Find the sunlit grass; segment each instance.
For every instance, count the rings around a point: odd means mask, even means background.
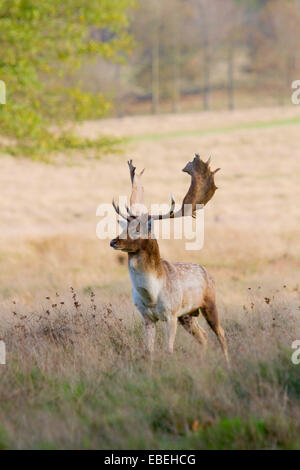
[[[125,141],[133,142],[144,141],[151,141],[167,139],[172,138],[181,138],[191,136],[201,136],[232,132],[240,130],[262,129],[266,129],[276,127],[288,126],[293,125],[297,126],[300,125],[300,118],[296,118],[272,120],[265,122],[261,122],[259,121],[255,122],[243,123],[232,126],[217,127],[213,128],[194,130],[177,131],[173,132],[143,134],[141,135],[128,137]]]
[[[101,133],[116,136],[172,134],[174,138],[135,141],[125,147],[125,155],[110,154],[99,160],[85,157],[69,165],[64,155],[57,165],[47,165],[27,159],[3,157],[0,161],[2,193],[0,271],[1,318],[0,336],[7,344],[7,365],[0,368],[0,448],[60,449],[65,448],[156,448],[160,449],[261,448],[299,448],[299,396],[300,368],[291,362],[291,342],[300,338],[300,302],[298,272],[300,268],[300,246],[298,205],[299,193],[298,124],[295,109],[276,109],[198,114],[196,123],[193,115],[153,116],[85,123],[82,129],[82,138],[96,139]],[[160,240],[161,257],[171,261],[195,262],[205,266],[215,279],[220,321],[226,332],[232,364],[230,372],[225,367],[219,345],[203,319],[199,318],[202,327],[207,329],[209,340],[206,361],[201,363],[198,344],[179,327],[174,357],[164,354],[164,323],[159,324],[155,360],[152,367],[144,355],[142,320],[131,299],[131,287],[125,254],[116,254],[109,246],[109,240],[96,239],[96,209],[99,203],[111,203],[111,197],[129,193],[130,184],[126,159],[133,158],[138,169],[145,167],[144,182],[147,203],[167,201],[171,191],[178,203],[186,192],[189,179],[180,170],[196,151],[206,158],[212,155],[213,168],[222,167],[216,179],[219,189],[205,209],[205,239],[203,249],[197,252],[185,250],[185,240]],[[250,123],[255,123],[237,133],[233,130]],[[76,291],[76,300],[70,290],[71,285]],[[199,135],[197,129],[203,127],[203,134]],[[178,132],[186,137],[176,139]]]
[[[300,331],[299,319],[293,309],[295,298],[282,291],[266,302],[262,295],[236,312],[224,324],[233,368],[228,371],[216,340],[210,332],[207,358],[201,362],[199,347],[183,330],[179,330],[174,357],[164,354],[164,337],[163,324],[159,329],[155,359],[152,366],[144,351],[141,319],[129,315],[130,303],[116,304],[102,303],[91,289],[85,301],[72,287],[68,295],[52,294],[44,299],[44,306],[33,310],[18,303],[12,305],[3,318],[0,333],[7,346],[7,365],[2,367],[0,392],[1,406],[0,448],[99,449],[291,449],[299,447],[300,415],[300,368],[291,362],[291,341]],[[287,309],[282,309],[283,298]]]

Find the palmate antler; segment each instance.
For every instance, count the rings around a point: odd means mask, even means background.
[[[196,216],[197,205],[206,205],[213,196],[217,188],[214,181],[214,174],[221,169],[218,168],[212,172],[210,168],[210,158],[205,163],[197,153],[192,162],[188,162],[182,171],[188,173],[191,177],[191,183],[188,191],[183,200],[181,208],[176,212],[174,212],[175,206],[175,200],[171,195],[171,205],[169,210],[166,214],[148,215],[148,220],[160,220],[185,216]],[[132,190],[130,200],[130,208],[126,207],[127,215],[123,214],[113,200],[113,205],[117,213],[129,222],[142,214],[140,206],[144,206],[144,190],[140,178],[145,170],[143,170],[137,175],[131,159],[128,163],[132,185]]]
[[[194,160],[190,162],[184,167],[182,171],[188,173],[191,177],[191,184],[189,189],[186,195],[183,200],[182,207],[182,212],[184,209],[184,205],[190,204],[192,208],[192,216],[195,217],[196,209],[196,204],[201,204],[206,205],[213,196],[217,188],[214,181],[214,175],[221,169],[219,168],[211,172],[210,165],[211,157],[205,162],[201,160],[199,155],[196,153]]]
[[[188,191],[183,200],[180,210],[174,213],[175,202],[172,195],[171,198],[171,206],[169,212],[163,215],[155,215],[149,216],[153,220],[159,220],[169,218],[175,218],[189,215],[195,217],[196,215],[197,205],[206,205],[213,196],[217,188],[214,181],[214,175],[221,169],[218,168],[212,172],[210,168],[210,157],[205,163],[197,153],[192,162],[188,162],[182,171],[188,173],[191,177],[191,183]]]

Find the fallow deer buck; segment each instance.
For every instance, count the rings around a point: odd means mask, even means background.
[[[146,346],[152,357],[154,349],[156,322],[160,320],[166,321],[167,351],[172,353],[178,322],[199,342],[204,353],[206,347],[207,337],[205,330],[201,328],[196,319],[200,311],[219,340],[227,362],[228,356],[226,341],[223,329],[219,322],[216,304],[214,282],[212,278],[204,267],[196,264],[186,263],[172,263],[160,258],[159,246],[151,231],[152,221],[179,217],[183,215],[196,216],[197,204],[206,204],[212,197],[217,188],[214,182],[214,175],[219,169],[212,172],[209,165],[210,160],[204,163],[197,154],[193,161],[188,163],[183,170],[191,175],[191,184],[179,211],[174,212],[175,204],[173,196],[169,212],[163,215],[157,215],[137,214],[138,208],[143,202],[143,189],[140,179],[141,174],[136,176],[132,160],[128,162],[132,184],[132,190],[129,209],[126,205],[127,214],[122,213],[119,207],[113,201],[113,205],[117,213],[127,221],[125,231],[119,236],[111,241],[110,245],[116,250],[120,250],[128,253],[128,267],[133,288],[132,293],[134,303],[143,317],[146,335]],[[147,236],[140,234],[143,221],[146,217]],[[130,226],[134,221],[135,233],[130,230]],[[185,204],[188,204],[189,211],[183,213]]]

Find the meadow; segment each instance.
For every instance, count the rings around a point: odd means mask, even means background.
[[[0,257],[0,338],[6,342],[7,364],[0,366],[0,448],[53,449],[295,449],[300,447],[300,367],[291,362],[292,342],[300,338],[300,175],[299,142],[300,107],[288,107],[152,116],[128,117],[86,122],[76,128],[78,135],[92,139],[107,135],[124,138],[123,153],[105,155],[98,160],[93,153],[58,154],[52,164],[0,155],[1,208]],[[215,278],[220,319],[227,337],[232,367],[227,371],[219,345],[202,318],[200,322],[210,335],[206,359],[201,362],[198,345],[179,327],[172,358],[163,351],[163,323],[160,328],[154,363],[150,364],[144,354],[142,321],[132,302],[126,255],[111,250],[108,240],[98,240],[96,236],[96,206],[131,191],[126,161],[131,157],[138,168],[147,167],[143,178],[147,204],[168,202],[171,191],[180,203],[189,185],[189,177],[180,171],[196,151],[205,158],[212,157],[213,167],[222,167],[215,180],[219,190],[205,208],[205,241],[202,251],[186,251],[184,240],[159,241],[162,257],[175,261],[193,261],[204,265]]]

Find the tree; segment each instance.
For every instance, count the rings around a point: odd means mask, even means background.
[[[235,107],[235,59],[237,47],[241,48],[242,43],[245,35],[245,23],[244,8],[234,0],[226,0],[222,8],[222,15],[223,21],[220,33],[220,41],[224,46],[227,65],[227,80],[228,102],[228,108],[232,111]]]
[[[137,47],[132,63],[135,70],[135,79],[138,84],[144,91],[144,95],[151,95],[152,103],[152,112],[157,113],[161,99],[170,99],[172,103],[172,110],[176,112],[179,108],[181,89],[180,82],[181,70],[185,62],[185,58],[183,54],[184,47],[188,47],[186,23],[187,25],[187,5],[189,2],[185,0],[165,0],[162,2],[158,0],[140,0],[132,26],[133,35],[137,43]]]
[[[300,14],[295,0],[275,0],[267,2],[263,9],[259,10],[258,23],[253,42],[252,58],[254,69],[259,76],[263,77],[264,82],[276,89],[282,103],[284,96],[289,96],[289,91],[297,69],[297,62],[299,58],[300,24]]]
[[[133,0],[120,0],[116,1],[106,0],[43,0],[0,0],[0,45],[1,49],[0,68],[0,78],[6,83],[7,93],[7,104],[0,109],[0,118],[1,134],[17,138],[23,152],[31,152],[38,146],[41,151],[48,152],[56,146],[62,146],[67,144],[82,145],[82,143],[65,135],[56,137],[49,130],[49,124],[65,119],[74,120],[95,116],[100,117],[106,113],[110,105],[101,94],[95,95],[86,92],[78,85],[69,86],[73,70],[77,69],[83,61],[99,55],[109,60],[121,60],[133,44],[128,33],[128,9],[135,4]]]
[[[203,104],[204,110],[208,110],[210,107],[211,83],[213,64],[216,52],[216,51],[220,45],[220,41],[223,21],[222,15],[223,1],[219,0],[216,0],[208,2],[205,0],[192,0],[192,2],[194,13],[194,20],[196,24],[195,33],[195,39],[202,54],[202,65],[203,87]]]
[[[135,77],[140,85],[151,95],[152,109],[152,113],[157,113],[159,108],[160,96],[160,70],[161,66],[160,57],[161,40],[160,36],[161,32],[162,6],[159,0],[140,0],[138,6],[133,22],[132,27],[133,35],[137,42],[137,47],[134,58],[133,63],[135,71]]]

